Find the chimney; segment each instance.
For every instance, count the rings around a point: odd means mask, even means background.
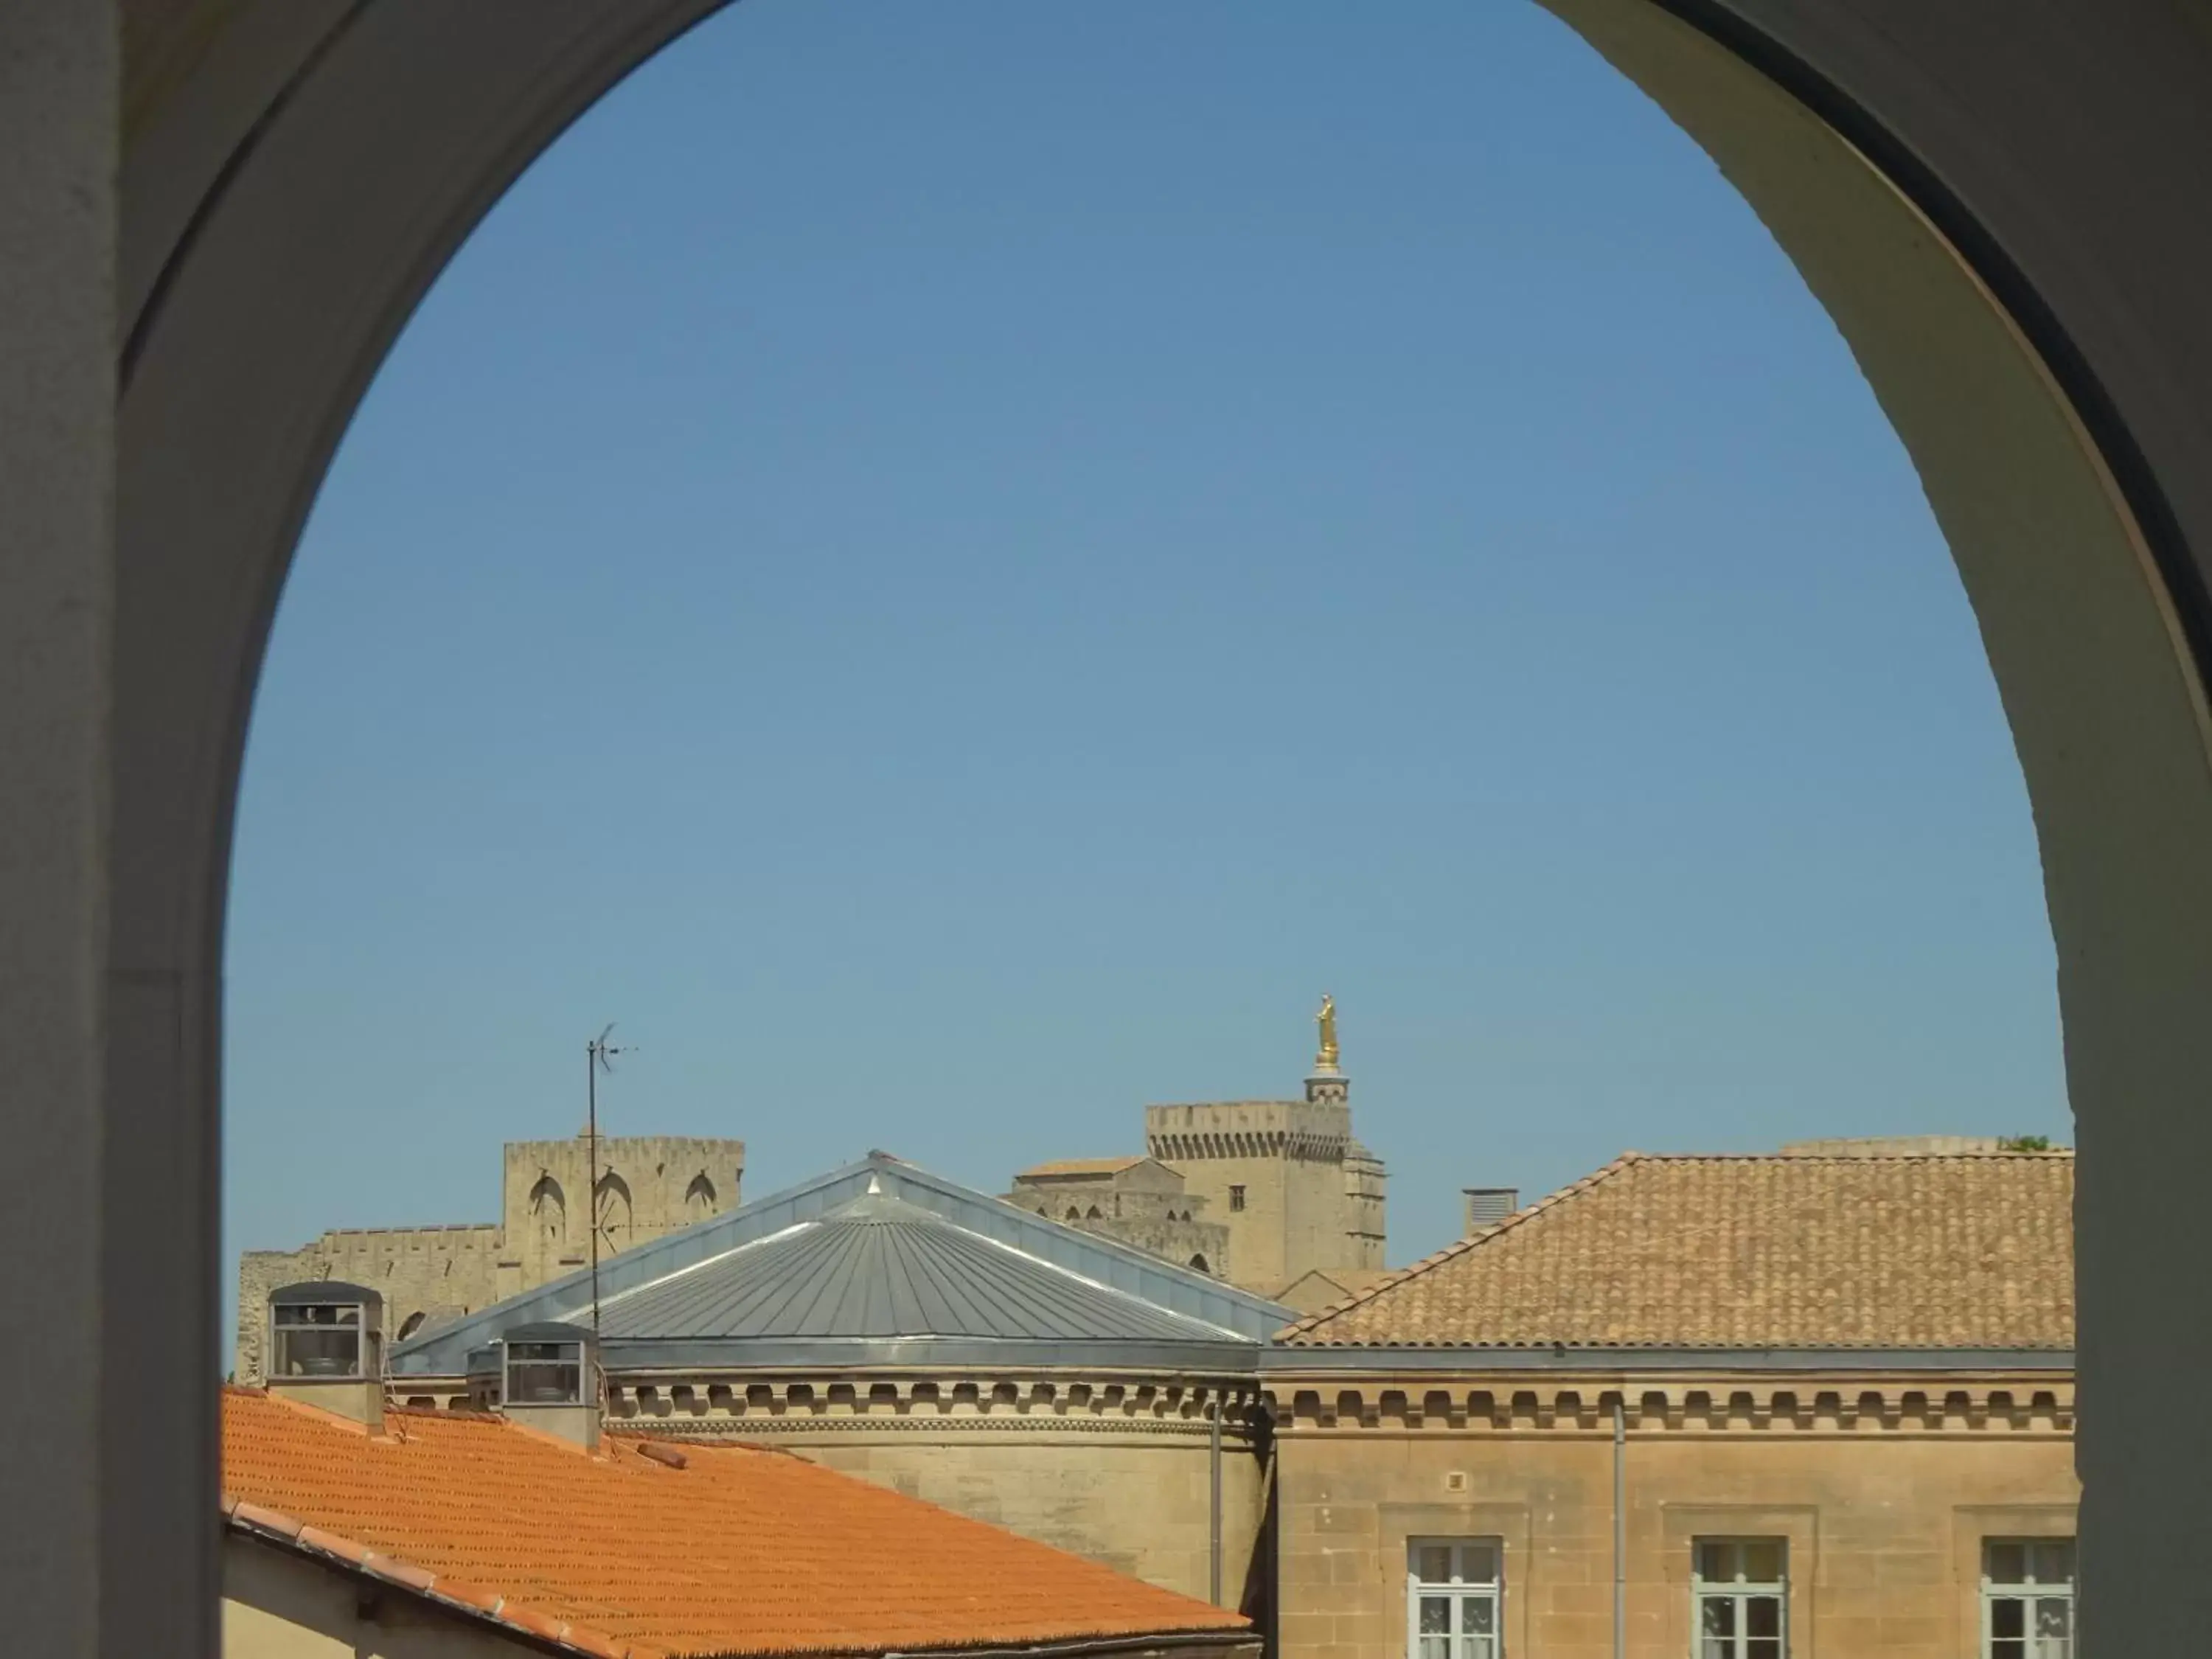
[[[372,1289],[331,1279],[289,1285],[270,1292],[268,1310],[269,1392],[338,1413],[379,1432],[383,1426],[384,1395],[380,1295]]]
[[[597,1338],[588,1328],[566,1323],[536,1323],[509,1328],[489,1352],[490,1365],[483,1367],[477,1353],[471,1355],[471,1393],[477,1393],[483,1369],[494,1373],[483,1380],[496,1389],[491,1401],[507,1419],[554,1434],[591,1451],[599,1448],[601,1427],[601,1391]]]
[[[1517,1189],[1503,1188],[1471,1188],[1463,1189],[1463,1237],[1471,1237],[1504,1220],[1517,1209]]]

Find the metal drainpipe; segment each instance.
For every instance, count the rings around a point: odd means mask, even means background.
[[[1222,1606],[1222,1480],[1221,1399],[1217,1390],[1210,1417],[1210,1599],[1214,1606]]]
[[[1626,1607],[1625,1602],[1626,1563],[1625,1473],[1626,1429],[1625,1394],[1617,1396],[1614,1406],[1613,1465],[1613,1650],[1614,1659],[1626,1659]]]

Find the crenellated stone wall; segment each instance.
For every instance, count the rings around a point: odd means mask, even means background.
[[[1347,1079],[1334,1077],[1310,1082],[1308,1098],[1154,1105],[1146,1108],[1146,1145],[1151,1156],[1184,1176],[1188,1192],[1206,1200],[1208,1214],[1229,1228],[1234,1282],[1261,1295],[1273,1296],[1315,1269],[1365,1270],[1383,1265],[1386,1174],[1382,1162],[1352,1137]]]
[[[1016,1176],[1003,1200],[1083,1231],[1094,1232],[1214,1277],[1233,1281],[1231,1229],[1207,1212],[1208,1200],[1188,1192],[1185,1176],[1152,1158],[1078,1161],[1039,1166]]]
[[[388,1342],[401,1340],[423,1326],[473,1310],[496,1300],[500,1228],[485,1223],[418,1228],[333,1230],[296,1251],[246,1251],[240,1258],[235,1351],[236,1377],[242,1382],[261,1382],[269,1292],[289,1283],[325,1279],[357,1283],[375,1290],[384,1297],[384,1327]]]
[[[244,1251],[240,1262],[234,1376],[242,1384],[262,1381],[267,1296],[284,1284],[325,1278],[362,1283],[384,1295],[386,1340],[393,1341],[586,1267],[592,1245],[582,1196],[590,1187],[590,1151],[580,1137],[508,1143],[503,1147],[501,1222],[412,1228],[332,1230],[298,1249]],[[740,1201],[745,1144],[737,1139],[669,1137],[601,1137],[596,1149],[602,1259],[733,1207]]]
[[[730,1209],[738,1203],[744,1160],[744,1143],[731,1139],[665,1137],[600,1137],[595,1154],[601,1260]],[[584,1194],[592,1187],[586,1139],[578,1138],[508,1143],[504,1149],[499,1298],[504,1298],[587,1266],[591,1245]]]

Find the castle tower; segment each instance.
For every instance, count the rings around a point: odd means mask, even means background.
[[[1333,999],[1325,999],[1318,1017],[1321,1044],[1302,1100],[1255,1100],[1147,1106],[1147,1145],[1151,1156],[1183,1176],[1188,1192],[1206,1200],[1206,1214],[1230,1229],[1232,1283],[1273,1297],[1310,1272],[1381,1267],[1384,1246],[1383,1164],[1352,1136],[1348,1078],[1341,1072]]]
[[[745,1147],[743,1140],[676,1137],[599,1137],[594,1191],[586,1136],[572,1139],[508,1143],[504,1148],[499,1294],[511,1295],[581,1268],[589,1261],[590,1227],[597,1221],[601,1260],[734,1207],[739,1201]]]

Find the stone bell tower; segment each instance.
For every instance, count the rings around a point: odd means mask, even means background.
[[[1186,1177],[1186,1190],[1206,1200],[1206,1215],[1230,1229],[1232,1281],[1263,1295],[1274,1296],[1310,1272],[1382,1267],[1384,1245],[1384,1168],[1352,1133],[1348,1078],[1341,1072],[1334,999],[1325,998],[1317,1018],[1321,1043],[1301,1100],[1255,1100],[1150,1106],[1146,1110],[1150,1155]]]

